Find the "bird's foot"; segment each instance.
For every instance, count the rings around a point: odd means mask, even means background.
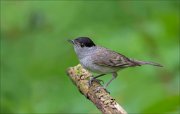
[[[89,84],[89,86],[91,86],[93,81],[95,81],[101,84],[101,81],[103,85],[104,83],[104,81],[99,79],[93,78],[95,77],[90,77]]]
[[[99,90],[104,89],[107,93],[111,94],[110,93],[104,86],[100,86],[96,88],[95,91],[96,92],[101,91]]]

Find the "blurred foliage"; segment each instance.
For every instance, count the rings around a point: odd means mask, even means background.
[[[176,113],[180,113],[179,82],[179,34],[180,26],[179,15],[180,1],[167,1],[42,1],[1,1],[1,79],[1,113],[99,113],[95,106],[77,91],[77,89],[66,75],[67,68],[78,64],[78,60],[71,45],[67,41],[67,39],[73,39],[79,36],[86,36],[90,37],[98,44],[119,52],[129,57],[141,60],[153,61],[161,63],[164,67],[160,68],[149,66],[130,68],[123,71],[119,72],[119,76],[108,88],[114,98],[130,113],[159,113],[163,114],[167,113],[171,114]],[[109,80],[110,75],[102,78],[105,82]]]

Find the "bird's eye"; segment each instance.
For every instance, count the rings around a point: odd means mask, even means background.
[[[80,47],[84,47],[84,44],[83,43],[79,44],[82,46]]]

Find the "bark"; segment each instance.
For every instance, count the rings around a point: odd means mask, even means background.
[[[83,69],[81,65],[78,65],[74,67],[70,67],[67,71],[67,73],[69,77],[76,86],[80,92],[81,93],[88,99],[93,102],[96,107],[104,114],[127,114],[127,113],[110,95],[106,90],[102,88],[101,84],[97,81],[93,81],[91,86],[90,87],[88,82],[90,78],[92,76],[87,70]]]

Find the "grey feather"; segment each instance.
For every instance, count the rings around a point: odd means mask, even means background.
[[[92,57],[93,63],[97,65],[111,67],[122,67],[122,68],[134,66],[140,66],[140,64],[133,61],[132,61],[125,56],[121,54],[110,50],[102,47],[98,47],[97,51],[95,51],[95,53],[91,55]]]
[[[164,67],[162,65],[158,63],[145,61],[141,61],[133,59],[129,59],[132,61],[138,64],[143,65],[151,65],[160,67]]]

